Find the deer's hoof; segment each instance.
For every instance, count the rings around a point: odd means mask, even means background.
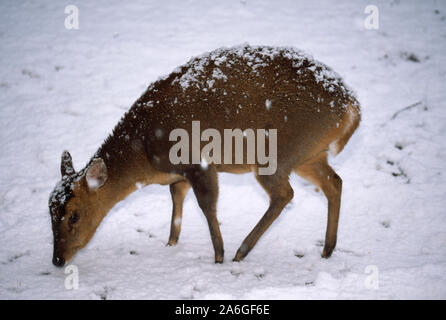
[[[327,259],[328,258],[332,255],[334,248],[334,246],[325,246],[321,255],[322,257]]]
[[[239,250],[238,250],[234,258],[233,259],[234,262],[239,262],[243,260],[246,254],[244,254]]]
[[[215,260],[215,264],[222,264],[224,260],[224,258],[222,257],[216,257]]]

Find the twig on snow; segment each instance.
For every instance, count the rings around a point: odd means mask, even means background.
[[[422,102],[423,101],[419,101],[417,102],[412,104],[399,110],[393,114],[393,116],[389,119],[392,120],[393,120],[401,113],[417,106],[421,104]]]

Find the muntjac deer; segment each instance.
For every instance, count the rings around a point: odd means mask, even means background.
[[[61,168],[62,178],[50,196],[49,204],[54,240],[53,264],[60,267],[89,242],[102,219],[114,205],[136,189],[138,185],[160,184],[169,185],[173,204],[169,245],[176,245],[180,233],[183,200],[191,187],[207,220],[215,253],[215,262],[222,263],[224,255],[223,242],[216,214],[218,191],[217,172],[241,173],[252,172],[270,197],[270,203],[265,214],[245,239],[233,259],[238,262],[244,258],[293,197],[293,190],[289,183],[289,174],[294,172],[320,188],[328,200],[328,221],[322,257],[328,258],[336,246],[342,184],[342,180],[327,163],[327,152],[335,155],[340,152],[360,123],[360,107],[358,101],[339,76],[328,67],[297,50],[290,48],[241,45],[231,48],[222,48],[195,58],[152,84],[127,112],[82,171],[75,172],[70,154],[64,150],[62,155]],[[249,154],[249,148],[226,147],[222,149],[212,148],[207,157],[212,160],[203,164],[204,155],[199,153],[205,141],[218,142],[217,134],[229,129],[235,129],[229,137],[247,143],[254,135],[239,134],[259,129],[270,143],[277,142],[276,146],[267,146],[272,162],[270,171],[262,175],[261,169],[265,169],[265,161],[259,161],[260,154]],[[172,153],[180,135],[172,135],[175,129],[187,134],[184,146],[188,147],[191,139],[193,149],[190,155],[183,147]],[[193,130],[197,122],[204,131],[201,140]],[[181,161],[172,161],[172,156],[181,151]],[[218,157],[225,158],[224,162],[215,161]]]

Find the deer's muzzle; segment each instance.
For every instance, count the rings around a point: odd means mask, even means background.
[[[54,256],[52,262],[55,266],[60,267],[64,266],[65,262],[65,259],[62,257]]]

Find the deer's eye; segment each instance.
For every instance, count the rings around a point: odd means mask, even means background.
[[[70,217],[68,221],[69,224],[72,225],[76,223],[79,219],[79,217],[78,213],[74,212]]]

